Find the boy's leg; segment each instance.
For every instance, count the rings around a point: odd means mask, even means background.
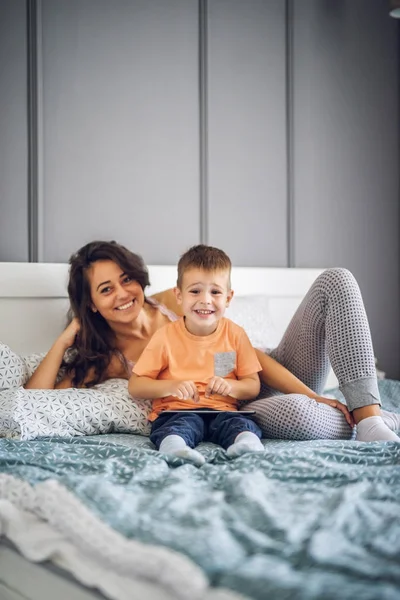
[[[189,413],[161,414],[152,424],[150,439],[159,451],[163,453],[180,457],[200,466],[205,462],[204,457],[193,448],[204,439],[204,423],[202,418],[198,415],[188,412]]]
[[[246,452],[256,452],[265,450],[260,440],[262,433],[258,425],[250,419],[242,415],[233,413],[220,413],[216,416],[209,420],[209,433],[208,437],[209,441],[220,445],[227,450],[227,454],[231,457],[238,456]]]

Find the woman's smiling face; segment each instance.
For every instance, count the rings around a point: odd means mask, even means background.
[[[118,264],[111,260],[98,260],[92,264],[87,271],[87,275],[90,287],[91,297],[92,303],[91,308],[94,312],[98,311],[105,320],[111,325],[113,322],[118,323],[127,323],[131,322],[137,318],[144,304],[144,293],[139,283],[131,278],[128,274],[124,272]]]

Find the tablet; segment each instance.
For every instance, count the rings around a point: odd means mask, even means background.
[[[199,409],[179,409],[175,410],[164,410],[159,414],[180,413],[186,413],[191,412],[189,413],[204,414],[213,414],[215,415],[219,413],[237,414],[244,415],[250,415],[255,414],[255,410],[239,410],[235,411],[225,410],[200,409]]]

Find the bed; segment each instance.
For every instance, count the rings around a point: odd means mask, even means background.
[[[114,379],[92,390],[32,391],[21,387],[65,323],[67,264],[0,263],[0,470],[0,600],[94,599],[129,600],[147,598],[151,600],[188,599],[198,600],[279,599],[342,599],[351,598],[397,600],[400,596],[400,446],[394,442],[365,444],[352,441],[286,441],[264,440],[265,452],[228,460],[223,449],[208,443],[199,446],[207,461],[201,469],[155,452],[148,438],[148,402],[132,402],[127,395],[126,382]],[[235,297],[227,315],[246,327],[255,345],[275,346],[303,295],[321,270],[236,268],[231,276]],[[173,286],[175,278],[175,267],[150,266],[151,293]],[[385,408],[400,412],[400,382],[382,379],[380,387]],[[337,395],[333,373],[326,384]],[[253,315],[263,313],[262,322]]]

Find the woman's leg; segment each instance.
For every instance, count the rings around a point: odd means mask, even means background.
[[[350,411],[369,405],[380,405],[380,398],[377,384],[374,355],[368,321],[358,285],[352,274],[345,269],[328,269],[316,279],[297,310],[288,327],[279,346],[270,354],[317,393],[321,395],[331,364]]]
[[[278,348],[271,352],[272,356],[318,394],[321,394],[331,363],[349,409],[353,414],[356,422],[373,418],[380,431],[365,433],[365,439],[400,439],[385,425],[380,416],[380,398],[376,376],[374,355],[368,322],[358,284],[352,274],[345,269],[328,269],[317,278],[297,310],[288,327]],[[323,411],[317,411],[318,417],[316,425],[323,435],[317,437],[325,437],[326,430],[329,426],[324,419],[345,419],[340,414],[334,418],[335,409],[328,407]],[[306,405],[295,400],[302,414]],[[335,430],[343,440],[343,432],[340,427]],[[266,408],[272,399],[262,401]],[[362,439],[358,432],[364,427],[358,427],[357,439]],[[252,402],[252,407],[258,411]]]
[[[347,422],[342,412],[333,408],[329,405],[320,403],[306,396],[298,394],[290,394],[286,395],[276,395],[254,401],[246,405],[246,408],[255,410],[256,414],[254,418],[261,428],[264,437],[271,439],[302,440],[327,439],[335,440],[342,439],[352,439],[355,433]]]

